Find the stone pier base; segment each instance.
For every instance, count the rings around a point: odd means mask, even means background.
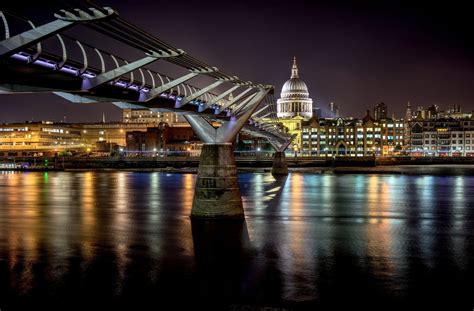
[[[202,149],[195,189],[191,217],[194,218],[210,218],[214,219],[223,218],[244,218],[244,214],[239,184],[237,177],[236,166],[234,157],[232,144],[227,143],[221,144],[204,144]]]
[[[276,151],[274,155],[274,158],[272,170],[272,174],[277,175],[287,175],[288,173],[288,169],[286,161],[285,152],[282,152]]]

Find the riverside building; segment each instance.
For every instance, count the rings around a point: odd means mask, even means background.
[[[367,116],[362,119],[344,118],[325,118],[321,119],[314,117],[307,121],[302,122],[302,146],[301,144],[302,155],[313,156],[350,156],[354,157],[371,156],[381,156],[398,154],[402,152],[404,139],[404,124],[403,120],[395,120],[390,118],[386,118],[379,120],[374,120],[370,115],[368,110]]]
[[[426,120],[420,116],[408,122],[407,145],[406,149],[407,153],[413,156],[474,156],[474,121],[473,117],[460,119],[448,118],[431,119]]]
[[[32,122],[22,123],[0,124],[0,156],[25,156],[60,153],[66,151],[88,152],[96,150],[98,147],[108,143],[112,145],[125,146],[126,142],[125,132],[130,131],[147,131],[147,124],[125,124],[120,122],[104,123],[55,123],[47,121],[41,122]]]
[[[56,123],[48,121],[5,124],[0,124],[0,156],[25,156],[60,153],[65,151],[82,152],[98,151],[100,149],[112,150],[112,146],[118,146],[124,149],[127,144],[126,132],[147,132],[148,128],[152,128],[160,126],[175,127],[182,127],[191,129],[189,124],[177,114],[169,112],[159,113],[144,109],[123,109],[123,122],[81,123]],[[180,147],[187,149],[183,140]],[[192,144],[193,149],[197,148]]]
[[[35,123],[26,123],[0,124],[0,155],[6,156],[9,155],[20,155],[24,152],[53,152],[65,149],[77,149],[84,148],[85,143],[81,135],[81,130],[76,128],[72,128],[66,124],[55,124],[51,122],[39,122]]]

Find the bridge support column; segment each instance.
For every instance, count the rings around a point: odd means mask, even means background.
[[[272,169],[272,174],[275,175],[287,175],[288,173],[288,169],[286,160],[285,151],[290,144],[295,135],[294,135],[288,140],[283,142],[271,139],[269,139],[270,144],[272,145],[275,150],[274,159]]]
[[[244,213],[238,180],[237,176],[236,167],[233,151],[233,145],[230,143],[207,143],[203,145],[195,188],[191,217],[196,218],[244,218]]]
[[[238,117],[234,116],[228,121],[224,122],[218,127],[214,127],[211,122],[197,115],[184,115],[184,116],[198,136],[204,142],[200,159],[191,214],[191,218],[218,219],[227,218],[244,219],[244,213],[239,185],[237,176],[233,144],[237,134],[247,122],[259,104],[271,89],[259,89],[248,104],[248,109]]]
[[[271,171],[273,175],[286,175],[288,174],[288,170],[285,153],[284,151],[275,151],[273,164],[272,169],[272,171]]]

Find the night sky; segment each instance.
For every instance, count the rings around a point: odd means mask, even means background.
[[[199,59],[244,79],[275,85],[278,96],[284,82],[289,78],[292,58],[297,57],[301,78],[305,81],[315,104],[322,107],[333,101],[339,105],[343,116],[361,117],[378,102],[385,102],[396,117],[402,117],[408,100],[415,107],[437,104],[444,110],[460,103],[464,111],[474,110],[474,41],[469,7],[461,2],[451,1],[443,5],[432,2],[401,1],[233,1],[118,1],[102,0],[96,2],[116,9],[121,16]],[[100,121],[104,112],[107,120],[120,120],[121,111],[110,104],[90,105],[73,104],[53,96],[46,95],[2,95],[0,121],[5,122],[32,120]],[[107,50],[115,50],[112,43]]]

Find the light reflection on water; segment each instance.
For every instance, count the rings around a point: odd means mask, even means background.
[[[7,305],[17,306],[26,303],[67,303],[95,298],[117,304],[138,299],[145,303],[160,297],[161,301],[234,304],[298,308],[302,309],[348,302],[354,303],[387,301],[395,305],[404,305],[409,300],[437,302],[449,298],[467,306],[471,304],[469,293],[473,291],[473,264],[474,178],[467,176],[335,175],[292,174],[276,179],[268,174],[244,174],[240,176],[241,190],[247,218],[244,224],[220,225],[190,222],[189,216],[193,198],[195,175],[187,174],[116,172],[63,172],[0,174],[0,307]]]

